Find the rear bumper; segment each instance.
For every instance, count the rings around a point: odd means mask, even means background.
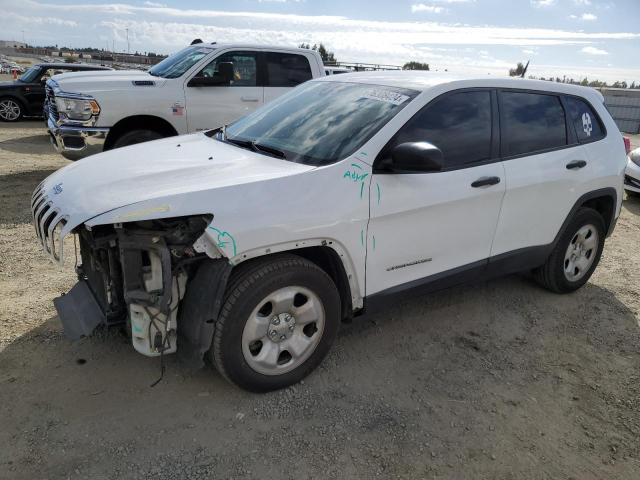
[[[103,151],[104,143],[109,132],[109,128],[66,125],[58,125],[50,116],[47,120],[47,125],[50,136],[50,140],[56,151],[69,160],[77,160]]]

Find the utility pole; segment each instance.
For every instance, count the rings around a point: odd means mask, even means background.
[[[127,54],[130,54],[129,34],[129,28],[126,28],[126,32],[127,46]]]
[[[25,31],[23,30],[22,30],[23,44],[25,44],[26,47],[25,35]]]

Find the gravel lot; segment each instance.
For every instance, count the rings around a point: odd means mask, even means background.
[[[139,356],[117,330],[72,344],[64,338],[51,301],[74,283],[71,264],[63,271],[49,263],[38,248],[30,222],[28,203],[32,190],[47,174],[68,163],[52,151],[40,120],[0,126],[0,446],[0,479],[214,478],[351,478],[640,479],[640,248],[640,198],[627,198],[615,234],[608,240],[601,263],[590,283],[573,295],[559,296],[542,290],[525,277],[517,276],[453,289],[397,305],[344,326],[326,362],[302,384],[272,394],[254,395],[235,389],[210,368],[193,374],[169,357],[164,381],[150,389],[159,374],[159,360]]]

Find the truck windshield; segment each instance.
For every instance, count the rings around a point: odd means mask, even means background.
[[[219,139],[228,141],[239,146],[258,146],[261,151],[279,152],[287,160],[314,165],[325,165],[346,158],[358,149],[409,103],[420,92],[402,88],[357,83],[312,81],[303,84],[258,110],[228,126],[225,130],[226,137],[219,135]]]
[[[215,48],[207,47],[200,45],[195,45],[186,48],[168,57],[148,70],[148,73],[154,76],[166,78],[177,78],[181,76],[203,58],[212,52]]]

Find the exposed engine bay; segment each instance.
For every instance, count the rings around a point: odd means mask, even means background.
[[[206,263],[205,270],[211,270],[213,264],[223,286],[230,267],[225,259],[214,260],[193,248],[194,242],[200,237],[212,219],[211,215],[194,216],[97,226],[89,230],[83,225],[76,229],[81,263],[76,266],[79,281],[69,293],[58,298],[54,302],[67,334],[72,339],[90,335],[98,325],[125,325],[135,350],[147,356],[158,356],[177,352],[179,334],[185,337],[185,350],[192,349],[191,356],[197,360],[208,347],[207,330],[199,322],[206,324],[213,318],[214,311],[204,318],[195,314],[193,306],[184,326],[180,329],[181,302],[185,297],[189,280],[195,278],[198,270]],[[212,299],[216,297],[216,279],[207,278]],[[194,309],[202,312],[202,307]]]

